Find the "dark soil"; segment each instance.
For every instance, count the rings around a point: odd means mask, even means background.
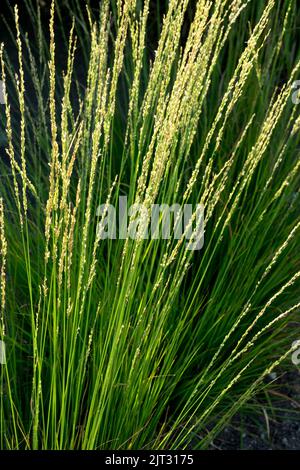
[[[260,403],[258,407],[262,411],[259,413],[255,412],[252,416],[239,414],[234,417],[232,421],[212,443],[211,449],[230,450],[242,449],[251,450],[300,450],[300,370],[284,373],[277,377],[270,377],[270,380],[274,381],[275,388],[269,392],[272,403],[271,407],[267,404]]]

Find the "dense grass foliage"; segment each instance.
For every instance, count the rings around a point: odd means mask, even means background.
[[[197,0],[171,0],[165,3],[136,0],[100,1],[100,12],[77,1],[68,1],[69,19],[58,1],[48,13],[29,0],[24,3],[32,20],[29,37],[17,7],[12,11],[15,27],[6,16],[2,21],[13,47],[1,44],[1,75],[5,85],[5,105],[0,106],[2,126],[0,172],[0,269],[1,340],[6,343],[6,364],[1,365],[0,446],[4,449],[155,449],[205,448],[228,420],[266,385],[265,377],[283,362],[290,362],[293,341],[300,338],[295,326],[299,320],[300,239],[299,162],[300,122],[299,107],[292,102],[292,85],[300,76],[300,66],[296,30],[300,23],[295,1]],[[202,251],[187,251],[184,239],[101,240],[97,235],[97,206],[104,203],[116,204],[120,195],[127,195],[129,204],[203,204],[205,209],[205,243]],[[49,12],[49,30],[45,32],[44,23]]]

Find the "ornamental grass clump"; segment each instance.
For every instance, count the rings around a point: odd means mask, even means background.
[[[263,3],[243,0],[198,0],[195,5],[185,0],[169,0],[161,22],[157,20],[158,39],[151,32],[152,1],[147,0],[101,1],[97,13],[80,2],[69,0],[71,24],[67,32],[61,7],[52,0],[48,33],[43,31],[43,11],[27,0],[24,4],[34,23],[33,38],[24,32],[18,7],[13,8],[14,30],[6,23],[18,60],[11,61],[8,47],[2,43],[0,53],[4,103],[0,108],[5,143],[1,149],[0,173],[0,258],[1,340],[5,346],[5,360],[1,366],[1,404],[0,427],[1,449],[163,449],[206,448],[232,416],[267,387],[266,377],[282,364],[288,365],[299,333],[294,326],[299,319],[300,256],[299,149],[300,123],[299,109],[291,100],[293,85],[300,75],[299,55],[289,49],[298,16],[295,0]],[[186,239],[186,230],[177,238],[173,236],[179,216],[170,217],[171,236],[144,237],[149,223],[147,212],[152,205],[190,204],[204,208],[204,245],[194,250]],[[120,196],[146,210],[137,222],[136,214],[128,214],[128,225],[136,228],[137,237],[110,237],[104,233],[109,207],[117,207]],[[195,211],[187,230],[198,224]]]

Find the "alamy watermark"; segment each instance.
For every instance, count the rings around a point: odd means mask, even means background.
[[[4,93],[4,82],[0,80],[0,104],[5,104]]]
[[[194,211],[192,204],[185,204],[182,206],[176,203],[171,205],[163,204],[153,204],[147,207],[145,205],[136,203],[128,207],[128,201],[127,196],[119,196],[117,208],[111,204],[103,204],[98,207],[97,212],[99,219],[97,227],[97,235],[99,239],[130,239],[134,240],[159,239],[168,240],[172,238],[179,240],[184,237],[186,244],[186,249],[193,251],[202,249],[204,242],[204,208],[203,204],[197,204]]]
[[[300,80],[297,80],[293,82],[291,88],[292,86],[292,90],[296,90],[292,92],[292,103],[296,105],[300,103]]]
[[[1,339],[0,341],[0,364],[6,364],[6,351],[5,344]]]
[[[297,340],[293,342],[292,347],[297,347],[297,349],[293,351],[292,356],[292,360],[293,364],[297,366],[300,365],[300,340]]]

